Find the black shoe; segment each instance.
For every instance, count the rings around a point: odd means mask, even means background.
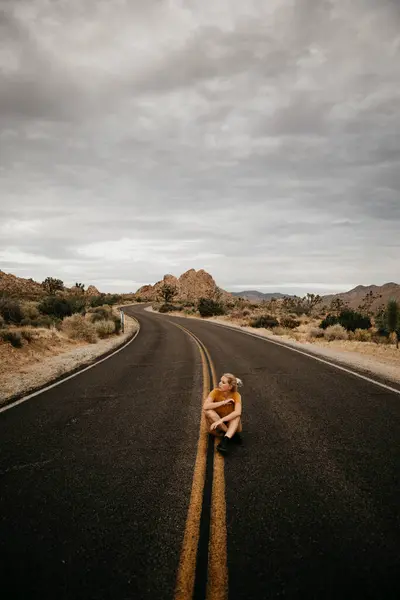
[[[223,454],[227,454],[228,453],[228,449],[229,439],[227,436],[224,436],[221,441],[217,446],[217,450],[221,453]]]
[[[240,433],[238,432],[236,432],[232,437],[231,439],[232,441],[233,442],[240,445],[243,444],[243,439]]]

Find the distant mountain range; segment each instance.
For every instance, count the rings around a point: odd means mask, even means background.
[[[394,299],[400,302],[400,285],[392,281],[381,286],[371,285],[367,286],[359,285],[347,292],[336,294],[323,296],[323,301],[328,306],[333,299],[339,298],[346,302],[350,308],[355,309],[360,305],[367,294],[372,292],[373,296],[376,298],[370,307],[374,311],[378,309],[382,304],[386,305],[390,299]]]
[[[283,294],[278,292],[274,293],[263,293],[256,290],[247,290],[240,292],[229,292],[234,296],[243,298],[248,300],[252,302],[260,302],[264,300],[270,300],[273,298],[280,299],[286,297],[293,297],[288,294]]]
[[[376,298],[372,305],[372,310],[376,310],[380,305],[385,304],[392,298],[400,302],[400,285],[392,282],[390,282],[381,286],[371,285],[368,286],[360,285],[346,292],[321,296],[324,304],[329,305],[333,299],[339,298],[346,302],[350,308],[355,309],[362,303],[366,295],[371,292]],[[247,290],[240,292],[230,292],[234,296],[244,298],[252,302],[260,302],[274,298],[293,297],[288,294],[276,293],[263,293],[256,290]]]

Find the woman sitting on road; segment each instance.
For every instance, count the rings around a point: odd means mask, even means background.
[[[217,448],[220,453],[227,453],[230,440],[240,443],[242,442],[240,434],[242,430],[241,416],[242,410],[241,396],[237,391],[237,386],[241,387],[243,383],[241,380],[230,373],[225,373],[221,378],[218,388],[214,388],[210,393],[205,402],[203,408],[209,429],[209,433],[224,436]]]

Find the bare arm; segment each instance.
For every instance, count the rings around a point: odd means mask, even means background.
[[[235,410],[231,413],[221,419],[221,421],[225,423],[230,421],[236,418],[242,414],[242,407],[241,402],[237,402],[235,405]]]
[[[235,402],[234,401],[233,399],[229,399],[218,402],[213,402],[212,396],[210,394],[205,401],[205,402],[203,406],[203,410],[210,410],[226,405],[231,402]]]

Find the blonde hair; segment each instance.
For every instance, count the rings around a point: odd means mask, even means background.
[[[221,376],[226,377],[233,393],[237,392],[237,387],[239,387],[243,386],[243,381],[231,373],[225,373]]]

